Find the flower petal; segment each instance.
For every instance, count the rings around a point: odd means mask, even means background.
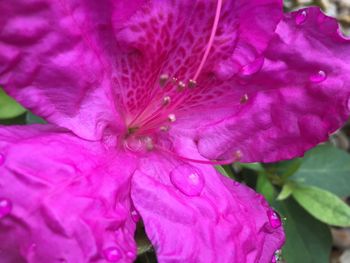
[[[136,245],[133,238],[135,224],[131,218],[130,187],[130,176],[133,170],[133,160],[126,155],[107,153],[99,144],[84,141],[63,130],[48,126],[39,126],[17,127],[0,127],[0,202],[6,199],[8,210],[0,209],[0,240],[1,262],[7,263],[16,262],[31,262],[36,263],[59,262],[105,262],[104,258],[121,259],[117,262],[132,262],[136,255]]]
[[[204,262],[208,263],[221,262],[271,262],[274,252],[281,247],[284,241],[284,233],[278,218],[270,223],[269,218],[274,213],[268,205],[265,199],[248,188],[218,174],[213,167],[206,165],[195,165],[178,161],[175,159],[155,154],[151,157],[142,161],[139,168],[133,175],[131,193],[132,199],[136,208],[144,221],[146,232],[156,250],[158,262],[182,262],[195,263]]]
[[[282,16],[282,1],[276,0],[237,0],[223,1],[222,7],[219,13],[219,22],[213,44],[197,82],[198,86],[196,90],[189,89],[190,80],[194,78],[207,48],[216,13],[216,6],[219,1],[153,0],[144,5],[128,20],[123,24],[118,23],[118,28],[116,36],[119,45],[124,52],[118,54],[116,59],[118,67],[114,77],[116,86],[114,90],[121,104],[125,105],[126,117],[132,119],[147,107],[149,111],[157,112],[163,96],[169,96],[179,102],[179,97],[186,100],[181,103],[171,103],[170,107],[180,104],[174,108],[180,111],[189,106],[201,106],[211,100],[216,101],[215,98],[225,98],[224,94],[226,86],[220,85],[216,82],[211,81],[213,73],[218,75],[233,76],[246,65],[260,57],[272,36],[276,26]],[[169,77],[164,87],[160,89],[159,76]],[[180,95],[178,89],[186,88]]]
[[[101,26],[98,21],[106,20],[111,17],[101,17],[99,11],[107,5],[101,5],[96,9],[92,1],[77,1],[69,0],[54,2],[46,0],[17,0],[9,2],[1,1],[0,6],[2,13],[0,20],[0,83],[9,94],[15,98],[27,108],[49,121],[72,130],[77,134],[88,139],[99,139],[105,127],[111,122],[118,124],[118,115],[114,113],[113,105],[110,99],[110,80],[111,62],[106,60],[101,45],[101,41],[97,37],[97,27]],[[123,11],[128,11],[124,6]]]
[[[287,14],[282,22],[278,26],[276,33],[265,53],[265,62],[261,71],[249,77],[244,78],[244,85],[238,85],[236,88],[247,94],[247,100],[232,117],[203,128],[198,131],[198,148],[202,155],[211,159],[230,159],[235,153],[240,153],[240,160],[246,162],[262,161],[269,162],[301,156],[306,150],[327,139],[328,135],[340,127],[346,120],[349,115],[350,105],[350,67],[348,62],[350,58],[350,40],[341,36],[336,20],[326,16],[317,8],[309,8]]]

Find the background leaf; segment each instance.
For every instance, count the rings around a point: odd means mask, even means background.
[[[0,88],[0,119],[8,119],[16,117],[24,113],[26,110],[14,100],[10,97]]]
[[[282,250],[282,255],[286,262],[291,263],[329,263],[330,254],[332,241],[330,231],[326,225],[315,219],[311,216],[291,198],[279,203],[275,206],[282,215],[286,217],[284,227],[286,234],[286,242]]]
[[[307,152],[299,168],[290,179],[292,179],[307,185],[317,186],[318,187],[323,188],[337,195],[342,197],[350,194],[350,155],[344,151],[327,144],[317,147]]]
[[[270,204],[271,203],[274,201],[276,195],[276,191],[274,187],[268,179],[266,175],[264,173],[260,173],[257,178],[257,180],[256,191],[264,195],[264,196]]]
[[[292,194],[296,201],[312,215],[316,218],[323,222],[331,225],[340,226],[350,226],[350,207],[338,197],[330,192],[316,187],[307,187],[298,185],[294,185]]]
[[[29,124],[45,124],[46,122],[46,121],[39,117],[35,115],[28,111],[26,114],[26,123]]]

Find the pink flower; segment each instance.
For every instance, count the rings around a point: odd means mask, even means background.
[[[335,21],[313,7],[283,16],[281,0],[221,0],[215,1],[157,0],[149,1],[15,0],[0,2],[0,83],[7,92],[32,111],[46,119],[51,125],[0,127],[0,253],[2,262],[74,262],[132,262],[136,256],[136,245],[133,237],[136,223],[142,218],[147,234],[156,250],[159,262],[270,262],[274,253],[285,241],[280,219],[262,197],[248,188],[218,174],[210,164],[241,160],[245,162],[280,160],[302,155],[304,151],[324,140],[344,122],[349,113],[348,63],[350,55],[350,42],[340,35]]]

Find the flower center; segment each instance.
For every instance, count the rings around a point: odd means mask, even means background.
[[[207,60],[213,44],[218,25],[222,7],[223,0],[218,0],[213,24],[208,42],[204,50],[203,56],[196,71],[192,79],[184,80],[180,80],[175,76],[170,76],[166,73],[161,74],[159,77],[158,88],[152,90],[152,101],[142,109],[139,110],[137,114],[126,121],[127,128],[126,141],[128,146],[131,146],[136,149],[140,146],[142,148],[153,149],[153,145],[156,134],[160,132],[167,132],[177,120],[177,114],[181,112],[181,107],[183,107],[189,94],[197,87],[197,80]]]

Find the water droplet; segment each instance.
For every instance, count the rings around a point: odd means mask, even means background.
[[[347,107],[350,112],[350,96],[347,100]]]
[[[295,22],[297,25],[301,25],[302,24],[306,21],[307,17],[307,12],[306,10],[302,10],[298,12],[295,18]]]
[[[170,176],[171,181],[176,188],[177,188],[183,193],[188,196],[198,196],[202,191],[205,183],[204,180],[203,176],[199,170],[190,165],[184,164],[186,165],[181,165],[177,167],[171,171]]]
[[[140,220],[140,216],[138,212],[136,210],[132,210],[131,212],[131,216],[134,222],[138,222]]]
[[[267,215],[271,226],[273,228],[277,228],[281,226],[281,221],[280,217],[278,213],[271,209],[267,211]]]
[[[108,247],[110,248],[106,248],[103,252],[105,259],[110,262],[117,262],[121,259],[121,255],[118,248],[116,247]]]
[[[327,79],[327,75],[324,70],[319,70],[316,74],[312,74],[309,78],[310,81],[314,83],[318,83],[322,82]]]
[[[276,250],[272,258],[272,261],[270,262],[275,263],[281,262],[282,258],[282,251],[280,250]]]
[[[257,194],[257,198],[260,204],[267,208],[269,208],[269,205],[264,196],[260,194]]]
[[[5,198],[0,198],[0,219],[5,217],[6,216],[10,213],[12,209],[12,205],[11,201]]]
[[[233,181],[233,185],[235,186],[239,186],[240,185],[239,182],[235,181]]]
[[[257,58],[256,60],[249,64],[245,66],[241,69],[240,74],[243,76],[249,76],[256,73],[261,70],[262,66],[263,68],[264,61],[264,57],[259,57],[261,58]]]
[[[2,165],[5,161],[5,156],[4,155],[0,153],[0,165]]]
[[[133,252],[129,251],[126,253],[127,257],[132,258],[136,257],[135,256],[135,254]]]

